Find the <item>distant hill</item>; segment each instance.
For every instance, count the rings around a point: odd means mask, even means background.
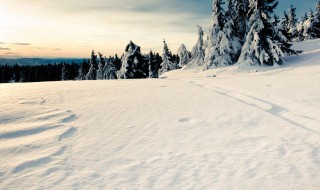
[[[0,58],[0,65],[13,65],[17,63],[19,65],[43,65],[57,63],[65,62],[66,63],[73,63],[71,62],[78,63],[82,63],[84,59],[82,58],[57,58],[53,59],[45,58],[28,58],[10,59]]]

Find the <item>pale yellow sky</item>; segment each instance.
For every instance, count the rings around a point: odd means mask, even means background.
[[[183,12],[159,11],[148,10],[148,8],[134,5],[131,0],[122,0],[122,2],[114,0],[95,0],[88,2],[80,0],[0,0],[0,57],[88,57],[92,49],[108,55],[117,53],[122,54],[127,43],[131,40],[142,47],[142,51],[147,54],[150,49],[158,52],[162,52],[162,40],[165,38],[174,54],[181,43],[185,43],[190,50],[197,39],[196,29],[195,25],[210,19]],[[146,0],[140,0],[144,6]],[[159,0],[155,0],[151,2],[159,3]],[[185,22],[195,20],[198,22]]]

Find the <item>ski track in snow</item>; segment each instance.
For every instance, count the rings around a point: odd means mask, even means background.
[[[251,95],[245,94],[243,92],[237,91],[233,91],[229,89],[219,86],[207,87],[203,85],[195,83],[193,80],[190,84],[209,90],[216,93],[236,100],[247,105],[266,112],[278,118],[286,121],[292,125],[303,129],[316,134],[320,135],[320,131],[317,131],[304,126],[299,120],[294,119],[294,117],[297,117],[304,119],[312,120],[314,123],[318,124],[320,123],[319,119],[307,117],[309,116],[300,115],[290,112],[290,110],[284,107],[280,106],[276,104],[262,99]]]

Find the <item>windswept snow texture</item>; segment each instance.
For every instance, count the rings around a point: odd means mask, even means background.
[[[162,80],[74,81],[20,84],[0,84],[0,189],[200,189],[245,189],[318,190],[320,185],[320,41],[316,40],[295,44],[296,48],[307,50],[303,55],[286,58],[287,63],[282,67],[262,67],[246,68],[226,67],[204,72],[193,70],[183,70],[170,72],[164,75]]]

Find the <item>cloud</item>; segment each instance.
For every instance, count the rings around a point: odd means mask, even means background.
[[[13,43],[14,45],[18,45],[25,46],[32,45],[29,43]]]
[[[6,55],[19,55],[19,53],[8,52],[6,52],[2,54]]]
[[[1,44],[5,44],[7,43],[1,42],[0,43]]]
[[[60,48],[57,48],[53,50],[58,51],[63,50]]]
[[[11,50],[13,49],[0,47],[0,51],[7,50]]]

